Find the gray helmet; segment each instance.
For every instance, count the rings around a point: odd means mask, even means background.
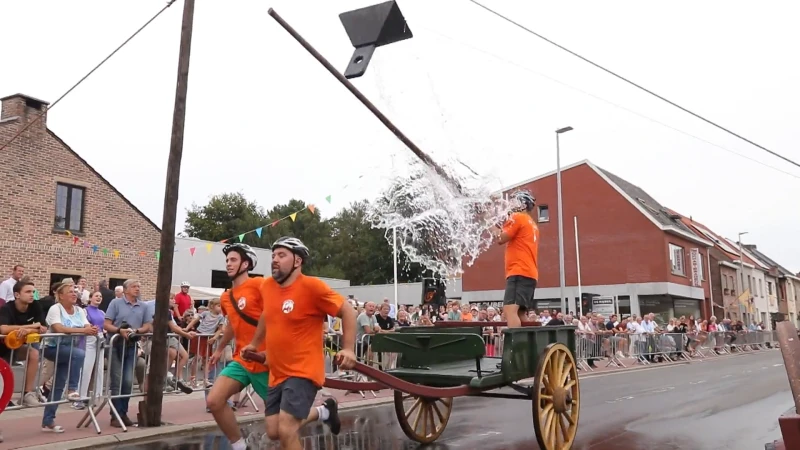
[[[535,199],[533,195],[529,191],[525,190],[520,190],[513,194],[514,198],[518,200],[525,208],[528,211],[532,210],[535,205]]]
[[[243,259],[249,260],[250,264],[248,271],[254,270],[257,264],[258,260],[257,255],[249,245],[240,243],[235,243],[224,246],[222,252],[227,256],[230,251],[236,251],[240,254]]]
[[[303,242],[297,238],[288,236],[284,236],[274,242],[271,248],[273,252],[277,248],[283,248],[287,249],[296,255],[301,257],[306,264],[310,257],[310,252]]]

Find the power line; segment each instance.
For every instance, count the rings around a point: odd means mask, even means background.
[[[795,166],[800,167],[800,163],[794,161],[732,131],[658,94],[596,63],[565,47],[528,28],[504,15],[484,5],[476,0],[467,0],[499,18],[527,32],[568,53],[615,77],[669,104],[713,126],[750,144]]]
[[[416,27],[427,31],[447,40],[491,57],[560,85],[624,111],[704,143],[720,149],[765,167],[782,173],[800,180],[800,176],[794,174],[766,163],[713,142],[665,123],[641,113],[569,84],[523,65],[486,50],[444,34],[438,31],[424,26],[416,25]]]
[[[172,5],[177,0],[168,0],[167,4],[143,25],[107,56],[98,64],[79,80],[55,101],[50,105],[33,120],[32,120],[20,130],[8,141],[0,147],[0,152],[17,139],[23,132],[43,118],[46,114],[62,100],[75,89],[127,44]]]

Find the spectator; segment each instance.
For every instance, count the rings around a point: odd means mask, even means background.
[[[562,314],[559,312],[557,312],[555,318],[552,319],[545,325],[550,326],[556,326],[565,325],[565,323],[563,320]]]
[[[451,305],[451,310],[448,312],[446,320],[451,321],[460,321],[462,320],[462,316],[459,303],[454,301]]]
[[[548,310],[543,310],[541,313],[539,320],[542,326],[545,326],[552,319]]]
[[[14,300],[4,304],[0,309],[0,334],[7,335],[13,331],[19,333],[19,337],[23,338],[30,333],[45,333],[47,328],[43,326],[42,313],[39,303],[33,301],[33,283],[20,281],[16,283],[13,289]],[[0,357],[10,363],[14,361],[26,361],[22,403],[26,406],[36,406],[40,404],[34,385],[40,359],[40,352],[37,344],[28,345],[26,344],[13,351],[5,346],[4,341],[0,340]]]
[[[402,327],[404,327],[411,326],[411,322],[409,320],[409,315],[407,311],[402,310],[398,312],[397,326]]]
[[[465,303],[461,308],[461,320],[466,322],[470,322],[476,319],[474,319],[474,318],[469,304]]]
[[[372,302],[367,302],[364,306],[364,311],[357,317],[357,345],[361,343],[364,335],[370,335],[378,333],[381,329],[378,324],[375,315],[376,304]]]
[[[85,277],[79,276],[78,282],[76,286],[77,292],[78,305],[84,307],[89,304],[90,293],[86,286],[87,286],[87,281]]]
[[[109,303],[115,298],[115,291],[109,290],[108,281],[104,279],[98,283],[99,291],[102,296],[102,301],[99,307],[103,312],[107,311]]]
[[[88,397],[90,383],[94,397],[98,397],[102,394],[103,372],[103,358],[97,358],[98,349],[105,334],[103,327],[105,319],[105,313],[100,309],[103,299],[103,294],[99,291],[95,291],[90,295],[89,304],[85,309],[88,322],[99,330],[96,336],[87,336],[85,342],[85,356],[80,385],[80,395],[82,399]],[[74,409],[83,409],[86,405],[86,401],[73,403]],[[95,383],[91,383],[92,379]]]
[[[382,331],[392,331],[396,328],[396,323],[394,319],[390,316],[390,306],[387,302],[380,305],[380,309],[378,313],[375,317],[378,325]]]
[[[106,313],[104,328],[109,334],[117,334],[121,336],[112,341],[116,344],[111,348],[109,359],[110,381],[109,391],[114,395],[130,395],[132,390],[133,373],[137,360],[137,347],[134,343],[129,341],[130,335],[149,333],[152,329],[152,319],[148,313],[148,308],[139,300],[140,288],[140,282],[130,279],[123,283],[123,297],[112,300]],[[133,422],[128,417],[129,397],[112,399],[112,405],[119,415],[122,423],[127,427],[133,426]],[[121,428],[121,424],[111,412],[111,427]],[[125,324],[127,328],[121,328]]]
[[[221,334],[221,327],[224,317],[221,313],[221,305],[219,297],[209,300],[209,310],[202,312],[189,323],[183,331],[188,331],[196,326],[197,333],[201,335],[196,337],[189,342],[189,356],[195,356],[190,370],[190,382],[197,385],[196,380],[197,365],[198,361],[206,361],[209,354],[209,346],[214,344]],[[210,369],[206,366],[206,376]]]
[[[178,317],[182,316],[186,311],[193,307],[193,302],[190,295],[189,296],[190,284],[188,281],[182,281],[180,288],[180,292],[175,295],[175,304],[177,305],[178,313]]]
[[[67,388],[67,400],[74,402],[80,400],[79,383],[86,352],[77,345],[79,341],[73,336],[46,339],[43,355],[48,360],[53,362],[55,366],[55,377],[48,402],[58,402],[62,397],[65,384]],[[88,321],[85,310],[77,305],[78,301],[76,292],[72,284],[62,282],[55,290],[57,303],[51,307],[47,314],[47,323],[49,327],[49,332],[77,335],[96,336],[99,332],[98,328],[91,325]],[[58,403],[45,406],[42,422],[42,432],[64,433],[64,428],[55,424],[56,413],[58,408]]]
[[[13,291],[14,286],[24,275],[25,266],[18,264],[12,267],[10,278],[0,283],[0,306],[7,302],[13,301],[15,297]]]

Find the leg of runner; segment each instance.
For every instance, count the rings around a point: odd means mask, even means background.
[[[280,441],[282,450],[302,450],[299,432],[300,428],[308,423],[319,420],[328,425],[334,435],[338,435],[341,425],[338,413],[338,406],[335,400],[331,398],[327,399],[323,405],[316,407],[312,406],[319,390],[310,380],[292,377],[269,390],[268,399],[265,408],[267,435],[271,439]]]
[[[207,397],[207,408],[212,414],[216,422],[229,441],[235,444],[239,441],[243,441],[238,423],[234,414],[227,401],[229,397],[240,392],[245,386],[240,382],[233,378],[226,376],[224,372],[216,380]],[[233,450],[239,450],[235,446]]]

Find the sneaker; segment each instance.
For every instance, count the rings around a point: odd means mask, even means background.
[[[82,410],[86,408],[86,404],[84,402],[80,401],[76,402],[74,402],[71,404],[71,408],[77,410]]]
[[[50,395],[50,389],[45,386],[42,386],[37,388],[38,391],[41,397],[41,398],[48,399]]]
[[[34,392],[26,392],[23,397],[22,402],[24,406],[32,407],[39,406],[41,402],[39,400],[39,396]]]
[[[329,418],[323,422],[328,425],[333,435],[338,435],[340,431],[341,425],[340,418],[338,412],[338,406],[337,401],[333,398],[327,398],[323,404],[329,412]]]

